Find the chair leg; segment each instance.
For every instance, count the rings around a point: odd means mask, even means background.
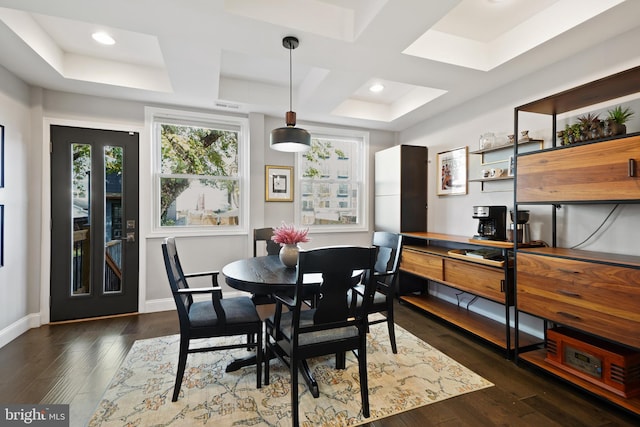
[[[299,427],[299,419],[298,396],[298,378],[299,362],[293,356],[290,360],[291,392],[291,407],[292,425],[295,427]]]
[[[264,384],[268,386],[270,382],[269,379],[269,372],[271,356],[271,350],[270,345],[269,334],[265,327],[264,346],[265,351],[264,356]]]
[[[344,352],[339,352],[341,353],[336,353],[336,369],[345,369],[346,367],[346,353]]]
[[[176,378],[174,387],[174,391],[172,399],[173,402],[177,402],[184,374],[188,352],[189,344],[189,339],[186,337],[181,335],[180,341],[179,358],[178,362]]]
[[[388,331],[392,349],[393,354],[397,354],[397,347],[395,334],[394,319],[393,299],[390,297],[387,312],[387,319]]]
[[[262,330],[260,329],[256,334],[256,357],[257,379],[257,389],[261,388],[262,378],[263,349],[262,340]]]
[[[359,373],[361,394],[362,410],[363,415],[366,419],[370,416],[370,412],[368,392],[367,360],[366,357],[366,334],[364,334],[364,337],[361,337],[361,341],[360,348],[358,352]]]

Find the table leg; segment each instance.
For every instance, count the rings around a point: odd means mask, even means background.
[[[306,360],[302,360],[299,368],[308,386],[311,393],[314,398],[319,398],[319,389],[317,381],[315,380],[313,376]]]

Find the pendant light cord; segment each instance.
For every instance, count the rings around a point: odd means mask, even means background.
[[[290,110],[288,111],[292,111],[292,52],[293,48],[290,44],[289,48],[290,56]]]

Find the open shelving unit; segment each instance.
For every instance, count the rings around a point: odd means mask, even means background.
[[[640,66],[516,107],[514,113],[514,131],[517,135],[521,112],[550,115],[553,136],[552,147],[529,153],[519,153],[518,146],[514,146],[515,174],[514,209],[524,205],[551,205],[552,245],[548,248],[514,248],[515,277],[515,322],[517,331],[520,312],[544,319],[546,337],[547,328],[557,327],[581,337],[573,347],[550,345],[529,351],[517,352],[515,360],[526,362],[634,413],[640,414],[640,379],[631,376],[640,369],[631,358],[630,366],[618,366],[608,360],[607,354],[624,347],[624,354],[640,355],[640,320],[637,315],[640,308],[640,257],[633,254],[626,255],[561,248],[557,248],[556,221],[556,207],[565,204],[640,203],[640,134],[616,136],[561,146],[556,145],[557,115],[640,92]],[[611,383],[626,391],[611,392]],[[550,363],[551,357],[558,357],[562,362]],[[624,357],[615,364],[624,365]],[[571,358],[583,360],[583,365]],[[516,342],[521,339],[517,333]]]

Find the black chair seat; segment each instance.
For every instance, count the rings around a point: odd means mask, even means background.
[[[238,297],[219,300],[225,313],[225,325],[234,325],[255,322],[261,322],[253,303],[249,297]],[[189,318],[192,327],[196,328],[203,327],[218,326],[220,322],[216,314],[211,301],[199,301],[192,304],[189,311]]]
[[[301,334],[299,337],[298,345],[304,345],[321,344],[343,339],[357,338],[359,332],[357,326],[348,326],[339,328],[323,330]],[[292,312],[286,312],[281,314],[280,323],[280,330],[283,337],[289,342],[292,340]],[[300,316],[300,327],[308,327],[314,324],[313,318],[314,310],[303,310]],[[274,316],[270,316],[266,321],[273,325],[275,321]]]

